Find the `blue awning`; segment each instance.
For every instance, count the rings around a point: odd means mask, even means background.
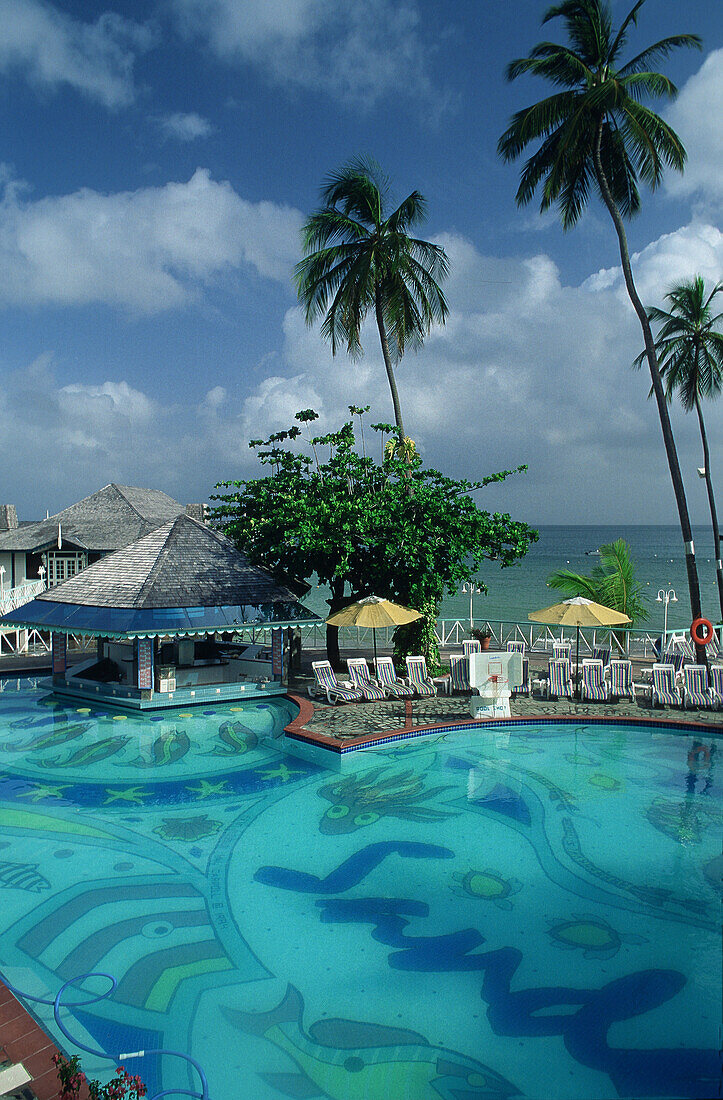
[[[181,607],[140,609],[103,607],[55,602],[48,599],[35,599],[0,618],[0,626],[18,628],[33,628],[64,633],[125,637],[143,637],[216,633],[228,633],[254,627],[290,625],[318,621],[318,617],[299,603],[280,601],[270,603],[209,607]]]

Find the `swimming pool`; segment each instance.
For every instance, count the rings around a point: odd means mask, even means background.
[[[112,972],[118,984],[111,997],[63,1016],[85,1043],[115,1052],[165,1047],[191,1053],[207,1070],[212,1100],[278,1100],[283,1096],[363,1100],[481,1100],[520,1094],[532,1098],[711,1096],[718,1090],[720,801],[716,737],[621,726],[512,726],[431,736],[360,753],[342,775],[283,752],[276,739],[295,709],[286,699],[166,713],[157,720],[74,707],[18,681],[0,692],[0,884],[3,904],[0,968],[10,982],[39,996],[84,971]],[[198,1087],[179,1060],[130,1062],[151,1087]],[[87,1057],[83,1063],[98,1076],[113,1068]],[[56,1035],[52,1013],[42,1018]]]

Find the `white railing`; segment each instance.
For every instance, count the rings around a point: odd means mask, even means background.
[[[37,595],[43,591],[45,587],[43,580],[38,579],[13,588],[8,590],[4,590],[0,598],[0,615],[4,615],[18,608],[31,600]]]

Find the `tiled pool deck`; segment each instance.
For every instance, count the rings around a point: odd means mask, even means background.
[[[300,714],[287,729],[287,736],[339,753],[367,746],[467,724],[480,725],[469,716],[469,695],[448,696],[443,694],[417,699],[330,705],[319,699],[311,700],[306,692],[307,679],[299,678],[292,687],[291,694],[300,707]],[[723,711],[697,710],[651,706],[649,693],[633,701],[625,700],[615,703],[584,703],[569,699],[550,700],[532,694],[516,696],[511,700],[511,720],[528,721],[534,720],[553,721],[562,718],[586,721],[635,721],[664,726],[683,724],[702,731],[723,732]]]

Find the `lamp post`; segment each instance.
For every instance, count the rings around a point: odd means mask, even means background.
[[[483,588],[479,586],[474,582],[465,582],[462,586],[461,592],[466,595],[469,594],[470,600],[470,610],[469,614],[470,624],[470,630],[472,629],[474,624],[473,609],[473,599],[475,594],[480,594],[483,592]]]
[[[664,624],[663,641],[661,647],[661,651],[660,658],[662,659],[667,640],[667,628],[668,608],[669,602],[677,602],[677,597],[674,589],[670,586],[667,590],[661,589],[659,590],[656,598],[656,602],[664,602]]]
[[[38,575],[42,583],[44,579],[46,571],[45,565],[41,564],[38,570]]]
[[[6,571],[5,566],[0,566],[0,600],[4,599],[4,575]]]

